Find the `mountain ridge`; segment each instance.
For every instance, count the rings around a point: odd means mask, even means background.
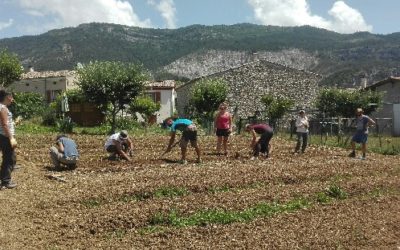
[[[384,35],[361,32],[350,34],[342,34],[310,26],[290,27],[267,26],[245,23],[230,25],[193,25],[177,29],[161,29],[143,28],[101,23],[88,23],[74,27],[52,30],[40,35],[0,39],[0,48],[5,48],[17,54],[25,67],[32,66],[37,70],[50,70],[73,69],[78,62],[83,63],[99,60],[115,60],[128,62],[141,63],[150,70],[155,78],[166,78],[187,79],[213,73],[257,59],[264,59],[287,66],[307,70],[325,76],[322,85],[350,87],[358,82],[360,78],[367,78],[370,83],[394,75],[400,75],[400,32]]]

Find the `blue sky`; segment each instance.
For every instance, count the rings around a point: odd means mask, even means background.
[[[396,17],[400,8],[400,0],[259,0],[0,0],[0,38],[40,34],[52,29],[77,26],[82,23],[95,22],[102,22],[122,24],[132,26],[159,28],[179,28],[194,24],[214,25],[219,24],[232,24],[244,22],[267,25],[290,26],[309,25],[327,29],[342,33],[352,33],[358,31],[367,31],[378,34],[386,34],[400,31],[400,25]]]

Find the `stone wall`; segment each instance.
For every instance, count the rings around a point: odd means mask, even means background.
[[[260,60],[221,72],[204,77],[205,78],[222,78],[228,83],[229,87],[228,101],[230,105],[230,112],[236,111],[237,116],[243,118],[254,115],[255,111],[263,111],[265,108],[261,101],[261,97],[268,93],[271,93],[276,96],[289,98],[295,101],[295,106],[304,108],[311,107],[316,98],[318,91],[318,82],[323,78],[316,74],[291,68],[271,62]],[[197,78],[177,88],[177,110],[180,116],[187,116],[185,112],[189,101],[191,88],[202,78]]]

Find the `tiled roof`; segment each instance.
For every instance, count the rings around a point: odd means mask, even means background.
[[[153,82],[148,82],[147,81],[146,86],[150,87],[154,88],[152,87],[161,88],[174,88],[175,86],[175,81],[173,80],[163,80],[165,81]]]
[[[41,78],[58,77],[71,76],[75,75],[76,71],[60,70],[62,71],[48,71],[36,72],[36,71],[24,73],[22,74],[21,79],[34,79]]]

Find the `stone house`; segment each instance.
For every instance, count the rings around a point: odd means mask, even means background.
[[[66,90],[73,89],[78,87],[75,82],[76,76],[74,71],[63,70],[61,71],[47,71],[41,72],[31,71],[23,74],[20,80],[16,81],[9,86],[9,89],[15,92],[33,92],[41,94],[45,99],[49,103],[55,99],[57,95]]]
[[[400,136],[400,77],[389,77],[389,78],[379,81],[365,88],[366,90],[370,90],[375,91],[384,92],[383,101],[383,106],[371,115],[372,117],[377,118],[383,119],[379,124],[382,130],[386,126],[391,126],[392,134],[395,136]]]
[[[180,116],[187,116],[186,112],[189,102],[191,88],[201,79],[206,78],[220,78],[226,81],[229,85],[228,100],[230,107],[230,111],[234,113],[237,117],[244,118],[252,116],[256,113],[261,113],[265,108],[261,101],[263,95],[270,93],[278,97],[283,97],[293,99],[296,107],[306,108],[311,107],[317,96],[319,88],[318,84],[322,76],[306,71],[291,68],[264,60],[259,60],[220,72],[203,77],[194,79],[176,89],[177,93],[177,111]]]

